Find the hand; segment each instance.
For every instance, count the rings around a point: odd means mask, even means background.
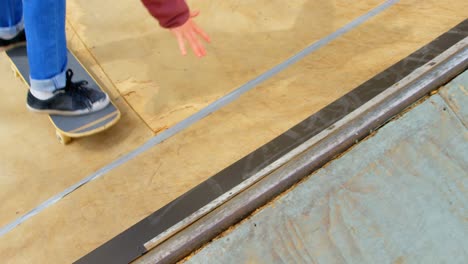
[[[202,43],[199,39],[200,35],[206,42],[210,43],[211,41],[209,36],[200,28],[197,25],[194,21],[193,18],[197,17],[201,12],[197,11],[191,13],[189,18],[186,23],[181,26],[174,28],[170,29],[177,39],[180,51],[184,57],[187,53],[185,45],[187,40],[190,45],[192,49],[196,56],[201,57],[205,56],[207,54],[205,49]]]

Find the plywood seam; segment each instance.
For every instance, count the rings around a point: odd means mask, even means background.
[[[449,99],[444,96],[440,94],[437,95],[442,99],[442,100],[447,107],[453,115],[461,124],[464,128],[468,130],[468,128],[465,123],[464,121],[459,115],[455,109],[453,109],[453,107]],[[441,88],[445,88],[444,86]]]
[[[106,72],[92,52],[75,29],[72,23],[67,19],[68,24],[76,36],[79,41],[83,46],[95,62],[96,64],[103,73],[104,75],[108,80],[126,104],[133,112],[145,125],[149,130],[153,132],[153,134],[155,133],[153,129],[151,127],[143,118],[134,108],[122,94],[108,74]]]

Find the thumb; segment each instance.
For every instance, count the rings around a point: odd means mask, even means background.
[[[195,11],[194,11],[190,13],[190,17],[193,18],[197,17],[200,13],[200,12],[201,11],[197,10]]]

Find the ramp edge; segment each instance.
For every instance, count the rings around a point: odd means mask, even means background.
[[[288,189],[300,180],[313,172],[353,145],[358,141],[369,135],[372,131],[386,123],[390,119],[432,91],[438,88],[464,71],[468,66],[468,37],[467,37],[374,98],[334,124],[331,129],[325,130],[304,143],[279,160],[289,160],[286,164],[271,174],[265,175],[257,175],[258,179],[250,179],[235,188],[245,190],[221,205],[216,200],[209,204],[211,212],[202,217],[186,229],[175,235],[163,243],[156,238],[153,242],[157,242],[154,248],[134,263],[171,263],[179,260],[216,236],[275,197]],[[151,247],[151,243],[146,243],[146,247]],[[235,193],[239,190],[234,190],[229,193]],[[295,156],[291,161],[290,156]]]

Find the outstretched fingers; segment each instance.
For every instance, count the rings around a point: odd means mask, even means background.
[[[196,33],[200,35],[203,39],[209,43],[211,42],[211,39],[208,34],[199,27],[198,26],[196,23],[193,23],[193,28]]]
[[[175,32],[175,36],[176,36],[179,47],[180,50],[182,55],[187,55],[187,51],[185,46],[185,42],[184,38],[181,33],[177,32],[176,34]]]
[[[206,55],[206,52],[204,47],[195,34],[191,31],[188,31],[190,32],[187,32],[186,36],[193,50],[197,56],[201,57]]]
[[[205,56],[207,53],[205,48],[202,42],[199,38],[200,37],[210,44],[211,40],[209,35],[205,32],[194,22],[193,18],[197,17],[200,13],[199,11],[195,11],[190,14],[190,18],[182,26],[171,29],[177,39],[178,44],[182,55],[187,55],[186,44],[187,41],[196,56],[201,57]]]

